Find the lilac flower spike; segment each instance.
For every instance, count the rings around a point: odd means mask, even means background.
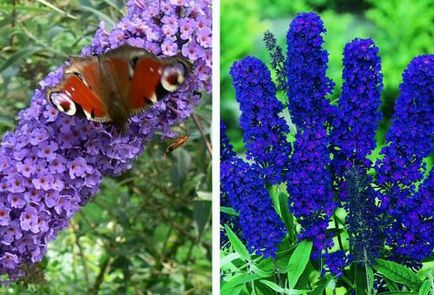
[[[271,79],[271,75],[265,64],[261,61],[253,57],[246,57],[232,66],[231,73],[236,93],[236,98],[240,106],[241,113],[240,124],[244,132],[244,140],[247,151],[247,158],[255,160],[262,168],[268,182],[272,184],[282,182],[287,169],[291,147],[286,138],[289,128],[283,118],[279,116],[283,109],[282,104],[277,100],[275,86]]]
[[[19,114],[19,121],[15,132],[5,134],[0,151],[0,275],[8,274],[11,280],[22,276],[21,267],[41,260],[47,250],[47,243],[55,238],[58,231],[66,227],[71,216],[81,208],[98,191],[103,175],[118,175],[131,168],[133,160],[141,154],[145,146],[157,131],[161,131],[164,136],[171,136],[170,127],[182,121],[190,115],[199,98],[198,92],[211,90],[211,49],[209,41],[211,26],[211,12],[210,1],[200,0],[186,2],[167,0],[156,1],[132,0],[127,3],[129,13],[110,33],[104,30],[104,25],[98,30],[91,46],[85,48],[81,54],[101,54],[126,42],[132,45],[142,47],[158,55],[183,53],[193,62],[193,72],[180,90],[150,108],[144,113],[130,119],[129,125],[125,134],[120,134],[108,124],[104,125],[68,116],[55,110],[45,99],[45,90],[61,81],[63,73],[62,67],[51,73],[40,84],[42,88],[36,90],[30,107]],[[188,33],[181,35],[179,24],[188,21],[190,25]],[[171,50],[166,50],[168,42],[175,45]]]

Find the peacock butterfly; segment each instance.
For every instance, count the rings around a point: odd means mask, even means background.
[[[167,94],[176,91],[184,82],[191,69],[191,63],[186,59],[179,56],[161,59],[143,49],[124,45],[98,56],[73,57],[69,59],[69,65],[65,67],[63,79],[60,84],[47,90],[46,99],[60,111],[72,116],[81,116],[93,121],[102,122],[110,122],[123,129],[129,117],[143,112],[147,107],[163,98]]]

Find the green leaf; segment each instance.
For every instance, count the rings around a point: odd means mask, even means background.
[[[24,47],[17,51],[2,63],[0,65],[0,73],[2,72],[14,64],[17,64],[18,61],[25,58],[25,57],[33,55],[36,52],[40,50],[40,48],[30,47]]]
[[[384,279],[389,290],[390,291],[394,292],[395,291],[399,291],[399,289],[396,283],[386,278],[384,278]]]
[[[294,227],[294,219],[292,215],[289,210],[288,199],[288,195],[284,193],[280,193],[279,196],[279,203],[281,215],[282,219],[288,230],[288,233],[290,242],[292,242],[296,241],[295,231]]]
[[[234,209],[230,207],[222,207],[224,206],[220,207],[220,211],[226,214],[233,216],[239,216],[239,213]]]
[[[243,273],[235,276],[231,278],[228,282],[223,285],[220,292],[221,295],[232,295],[234,290],[241,285],[243,285],[249,282],[254,281],[260,278],[262,278],[261,277],[254,273],[251,274]]]
[[[279,194],[279,187],[275,185],[273,186],[272,186],[268,189],[270,196],[272,200],[273,206],[275,210],[278,214],[280,217],[281,213],[280,211]]]
[[[193,216],[195,223],[198,237],[202,237],[201,236],[205,227],[206,226],[211,215],[211,201],[203,200],[194,200],[193,205]]]
[[[106,3],[112,7],[122,15],[124,16],[125,14],[125,8],[124,10],[123,6],[120,6],[115,3],[111,0],[102,0]]]
[[[295,287],[299,278],[303,272],[309,260],[313,244],[311,241],[302,241],[297,247],[291,257],[289,261],[287,269],[288,269],[288,284],[291,289]]]
[[[292,295],[304,294],[309,293],[312,291],[310,290],[304,290],[290,289],[286,289],[285,292],[285,294]]]
[[[222,268],[229,264],[233,261],[241,257],[240,254],[236,253],[231,253],[227,255],[220,259],[220,268]]]
[[[267,277],[272,276],[274,272],[271,270],[264,270],[258,267],[257,265],[253,264],[251,266],[251,270],[255,273],[262,277]]]
[[[321,278],[320,280],[315,283],[313,291],[310,293],[313,295],[322,295],[329,282],[331,281],[333,277],[330,275],[326,275],[326,276]]]
[[[367,284],[367,277],[366,270],[364,265],[359,263],[354,263],[353,266],[355,284],[355,288],[356,294],[368,294],[367,289],[368,289]]]
[[[421,295],[429,295],[434,293],[434,290],[432,288],[432,284],[431,280],[425,280],[422,284],[419,290],[418,294]]]
[[[225,229],[230,243],[236,252],[240,254],[240,256],[246,260],[250,260],[250,256],[249,252],[246,247],[242,242],[230,228],[226,225],[225,224]]]
[[[176,150],[171,154],[175,157],[176,161],[176,165],[174,165],[171,169],[171,178],[173,185],[175,188],[179,188],[187,178],[188,173],[191,168],[191,155],[185,150],[181,148]]]
[[[395,282],[405,285],[409,287],[413,290],[418,290],[421,286],[422,282],[416,275],[416,274],[406,267],[394,262],[380,259],[378,259],[376,263],[373,267],[375,269],[385,277]]]
[[[366,271],[368,280],[368,290],[373,290],[374,286],[374,274],[372,268],[367,265],[364,267],[366,267]]]
[[[115,26],[115,22],[107,15],[103,13],[100,11],[88,6],[81,6],[80,9],[86,11],[93,13],[96,16],[100,19],[104,20],[108,26],[109,27],[108,30],[109,30]]]
[[[413,295],[418,294],[414,292],[400,291],[394,291],[392,292],[385,292],[377,294],[379,295]]]
[[[284,293],[285,291],[285,289],[279,286],[273,282],[265,280],[260,280],[260,282],[264,284],[273,290],[280,293]]]

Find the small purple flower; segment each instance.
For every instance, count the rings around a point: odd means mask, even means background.
[[[168,38],[166,38],[164,42],[163,42],[161,46],[162,50],[162,53],[168,56],[173,56],[177,53],[178,47],[174,40],[172,40]]]
[[[38,212],[35,208],[31,206],[27,206],[20,216],[20,225],[22,230],[26,231],[30,230],[33,232],[38,232],[37,222],[38,218]]]
[[[198,31],[197,37],[197,41],[201,46],[205,48],[209,48],[211,45],[212,40],[211,38],[212,32],[210,28],[206,27],[205,28]]]
[[[7,252],[5,252],[3,256],[0,257],[0,264],[1,264],[3,268],[10,269],[14,269],[19,263],[19,259],[17,255]]]
[[[203,57],[202,54],[202,52],[200,48],[195,41],[190,41],[182,50],[182,54],[188,58],[189,59],[194,61],[198,59]]]
[[[54,174],[54,173],[58,173],[60,174],[66,171],[66,167],[65,163],[66,161],[62,156],[58,155],[57,154],[56,158],[51,161],[49,165],[50,172]]]
[[[6,226],[10,224],[10,215],[9,215],[11,210],[6,207],[5,207],[0,204],[0,226]]]
[[[25,180],[19,175],[9,175],[8,180],[8,187],[10,192],[15,193],[21,193],[25,191]]]
[[[32,182],[32,183],[37,190],[43,190],[47,191],[50,190],[54,179],[52,175],[50,174],[39,173],[36,177],[31,180]]]
[[[23,176],[27,177],[31,177],[34,172],[35,174],[36,168],[36,162],[29,158],[26,158],[22,163],[18,162],[16,166],[18,172],[20,172]]]
[[[10,204],[11,207],[14,208],[23,208],[26,204],[26,202],[22,194],[16,193],[12,193],[10,194],[9,194],[7,199]],[[1,216],[1,211],[0,214]]]
[[[56,157],[55,152],[56,152],[58,148],[58,144],[52,141],[49,143],[43,143],[37,148],[39,148],[37,153],[38,157],[47,159],[49,161],[54,160]]]
[[[69,174],[71,179],[75,179],[77,177],[83,177],[87,175],[88,173],[92,172],[92,170],[87,164],[85,159],[81,157],[79,157],[75,159],[69,164]]]
[[[60,194],[59,192],[54,190],[51,190],[47,192],[44,199],[45,203],[48,208],[53,208],[58,202],[59,196],[60,198]]]
[[[186,40],[190,39],[194,31],[196,24],[194,20],[190,19],[184,19],[186,20],[181,20],[180,25],[180,30],[181,34],[180,37],[185,40]]]
[[[23,235],[20,225],[18,220],[14,220],[6,227],[0,227],[0,231],[2,232],[2,238],[1,243],[4,245],[10,245],[15,241],[20,239]]]
[[[46,129],[40,128],[35,128],[30,134],[29,140],[31,144],[36,146],[37,145],[42,142],[48,139],[49,135]]]

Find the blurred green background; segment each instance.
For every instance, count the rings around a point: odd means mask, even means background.
[[[252,55],[260,58],[269,65],[270,58],[262,40],[263,33],[268,29],[276,35],[278,43],[286,50],[286,34],[290,21],[298,12],[315,11],[321,16],[327,30],[325,37],[325,47],[329,53],[329,64],[328,75],[337,85],[333,94],[330,98],[334,101],[340,96],[342,65],[342,54],[345,44],[356,37],[367,38],[373,38],[380,50],[384,79],[383,105],[382,110],[385,116],[378,133],[377,139],[381,145],[391,116],[393,112],[393,103],[397,96],[402,73],[413,57],[433,51],[434,21],[434,0],[388,0],[384,1],[370,0],[276,0],[269,1],[263,0],[251,1],[237,0],[221,0],[221,116],[228,126],[228,134],[237,152],[243,152],[242,133],[238,126],[239,109],[236,101],[229,73],[229,69],[233,62],[247,55]]]
[[[176,129],[181,135],[187,133],[190,139],[186,145],[165,158],[163,154],[170,142],[155,139],[129,172],[118,178],[105,178],[100,193],[72,219],[68,228],[60,233],[56,241],[50,244],[46,260],[32,268],[31,275],[22,281],[0,289],[0,294],[211,294],[211,233],[210,220],[211,198],[211,160],[196,124],[190,119]],[[125,13],[125,0],[92,1],[88,0],[44,1],[0,0],[0,136],[6,131],[15,129],[17,112],[28,106],[33,92],[42,78],[63,63],[68,56],[79,54],[82,47],[89,44],[101,20],[106,21],[106,28],[110,29]],[[203,97],[201,105],[196,109],[196,115],[206,138],[209,138],[211,114],[211,97]]]

